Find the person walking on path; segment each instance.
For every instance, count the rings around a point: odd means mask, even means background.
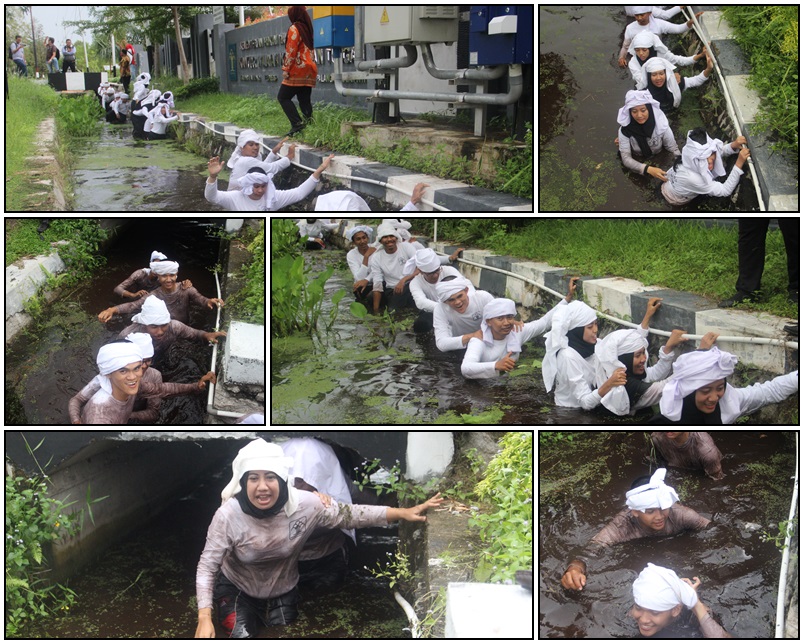
[[[318,70],[313,58],[313,39],[312,22],[305,6],[292,6],[288,11],[288,16],[292,24],[287,33],[285,45],[286,49],[283,67],[283,80],[277,98],[292,127],[287,136],[291,136],[303,129],[312,117],[313,111],[311,100],[312,87],[315,87]],[[300,117],[292,99],[295,95],[298,99],[299,105],[305,120]]]

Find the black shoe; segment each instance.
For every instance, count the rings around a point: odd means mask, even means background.
[[[291,130],[284,136],[289,137],[290,137],[306,128],[306,126],[303,122],[293,126]]]
[[[797,337],[799,336],[799,324],[791,325],[793,324],[789,325],[783,326],[783,330],[790,335]]]
[[[747,293],[741,292],[737,292],[735,295],[728,299],[719,302],[718,307],[721,308],[729,308],[733,307],[738,304],[746,302],[752,302],[756,301],[755,295]]]

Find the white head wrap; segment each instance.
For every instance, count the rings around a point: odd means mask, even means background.
[[[557,374],[557,354],[559,350],[567,348],[568,344],[567,332],[572,329],[590,324],[596,320],[597,316],[594,310],[583,302],[576,300],[565,306],[558,307],[553,317],[551,330],[545,334],[546,344],[546,353],[542,363],[542,371],[543,379],[547,392],[551,391]]]
[[[674,74],[675,66],[669,61],[663,58],[657,56],[648,60],[642,65],[641,72],[641,78],[637,85],[637,89],[643,90],[648,88],[648,77],[651,72],[665,71],[666,78],[665,82],[667,87],[673,96],[673,106],[677,108],[681,100],[681,90],[676,79]]]
[[[726,175],[719,148],[723,143],[720,139],[711,139],[707,132],[706,145],[701,145],[689,137],[691,131],[688,131],[687,141],[682,151],[682,162],[685,168],[697,173],[703,177],[706,185],[711,184],[714,178]],[[713,170],[709,172],[708,165],[708,157],[715,153],[715,161]]]
[[[385,224],[381,224],[377,230],[377,240],[380,240],[384,237],[389,236],[393,236],[400,240],[400,236],[395,227],[391,225]]]
[[[351,191],[339,190],[327,193],[319,196],[316,202],[315,211],[320,212],[371,212],[370,208],[363,198]]]
[[[259,438],[252,441],[240,450],[232,465],[233,473],[233,478],[221,494],[223,504],[241,491],[240,481],[245,473],[251,471],[268,471],[273,472],[287,483],[290,469],[293,464],[293,459],[285,456],[281,447]],[[286,515],[291,516],[295,511],[298,505],[298,498],[292,485],[288,484],[288,500],[284,508]]]
[[[506,315],[511,315],[516,316],[517,313],[514,301],[506,298],[496,298],[485,305],[483,311],[483,319],[481,323],[481,330],[483,334],[483,342],[489,346],[493,345],[494,339],[492,331],[486,320]],[[521,350],[521,345],[520,334],[513,329],[506,338],[507,341],[506,350],[510,352],[519,353]]]
[[[636,15],[646,13],[652,13],[653,9],[653,6],[632,6],[633,15]]]
[[[132,316],[133,322],[145,325],[160,325],[169,324],[171,319],[165,302],[153,295],[149,295],[146,299],[139,314]]]
[[[675,572],[667,568],[648,563],[633,584],[634,602],[639,606],[648,610],[665,611],[675,608],[678,604],[682,604],[691,609],[695,606],[698,600],[697,593],[690,585],[682,581]]]
[[[151,255],[150,258],[150,262],[153,262],[157,260],[168,260],[167,256],[160,252],[161,251],[154,250]]]
[[[595,346],[595,354],[598,359],[596,367],[596,383],[599,388],[618,369],[627,367],[619,360],[618,355],[636,352],[648,348],[648,340],[637,331],[630,329],[616,330],[598,341]],[[630,404],[627,392],[624,386],[613,387],[603,398],[601,402],[607,409],[620,416],[627,414],[630,410]]]
[[[254,142],[261,143],[261,135],[252,129],[246,129],[239,134],[237,140],[237,146],[231,156],[227,163],[228,168],[234,168],[235,164],[242,156],[242,149],[248,142]],[[256,163],[262,161],[261,147],[255,159]]]
[[[439,281],[435,286],[437,294],[441,303],[444,303],[457,292],[472,287],[471,282],[465,278],[457,278],[453,280],[443,281]]]
[[[678,421],[681,417],[684,397],[707,385],[712,382],[723,379],[731,375],[738,360],[735,355],[722,351],[715,346],[707,351],[695,351],[683,354],[673,363],[673,376],[664,387],[660,404],[661,414],[672,421]],[[726,392],[720,401],[722,417],[724,412],[731,416],[733,403],[737,404],[736,397],[730,395],[731,386],[727,384]]]
[[[648,49],[652,47],[655,49],[657,56],[661,56],[669,51],[667,48],[661,41],[659,36],[648,30],[642,30],[632,40],[631,44],[629,47],[628,52],[634,56],[636,56],[635,48],[643,48]]]
[[[127,340],[136,344],[139,348],[143,359],[147,359],[153,357],[154,353],[153,342],[150,334],[141,332],[137,333],[129,333],[126,337]]]
[[[669,127],[668,119],[661,109],[659,102],[654,99],[648,90],[629,90],[626,94],[625,99],[625,103],[618,113],[617,122],[624,127],[630,124],[631,120],[630,109],[639,105],[652,105],[655,122],[654,136],[661,136]]]
[[[259,172],[249,172],[239,179],[243,194],[248,196],[253,194],[253,187],[256,185],[263,185],[270,184],[272,175],[263,174]]]
[[[658,508],[663,510],[671,507],[679,498],[675,490],[663,482],[667,472],[666,468],[658,468],[650,478],[650,482],[627,492],[626,495],[626,504],[629,509],[634,510],[644,511],[651,508]]]
[[[130,364],[141,361],[144,358],[138,345],[132,342],[116,342],[102,346],[98,353],[96,362],[100,373],[98,380],[103,390],[108,394],[112,394],[112,385],[107,375]]]
[[[430,248],[417,250],[414,256],[406,262],[403,268],[403,275],[409,275],[417,268],[424,273],[430,273],[436,271],[441,266],[441,262],[435,252]]]
[[[353,237],[359,232],[363,232],[368,236],[370,241],[373,231],[373,230],[370,226],[362,225],[357,225],[349,230],[346,235],[346,236],[349,241],[353,241]]]
[[[151,261],[150,266],[151,270],[158,275],[178,274],[179,266],[178,262],[162,260],[164,261]]]

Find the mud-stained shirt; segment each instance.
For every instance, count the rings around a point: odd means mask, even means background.
[[[658,531],[651,530],[645,527],[635,518],[631,514],[631,510],[627,508],[618,513],[604,528],[591,539],[590,546],[609,546],[619,543],[645,537],[657,537],[672,536],[687,530],[697,530],[707,527],[711,522],[690,508],[676,503],[671,508],[663,528]]]
[[[134,272],[126,279],[122,283],[115,287],[114,292],[117,296],[124,297],[122,292],[127,291],[135,293],[141,290],[152,291],[160,286],[158,279],[152,278],[150,269],[143,268]]]
[[[177,340],[182,338],[195,341],[206,341],[205,332],[188,326],[176,320],[171,320],[162,338],[158,339],[152,339],[155,355],[160,355],[167,351],[172,344]],[[138,323],[134,323],[125,328],[117,337],[124,340],[130,333],[147,333],[147,326]]]
[[[136,396],[128,396],[126,401],[119,401],[110,394],[100,388],[100,384],[95,378],[71,399],[68,406],[71,422],[80,419],[81,424],[125,425],[132,416],[135,401],[138,397],[147,400],[155,398],[158,405],[160,398],[200,392],[196,384],[165,383],[161,381],[161,373],[158,383],[141,381],[138,392]]]
[[[709,477],[715,480],[722,479],[724,475],[721,468],[722,455],[708,432],[689,432],[689,438],[683,445],[679,445],[673,440],[668,438],[665,433],[656,431],[652,433],[651,437],[654,444],[666,461],[668,466],[696,470],[704,470]]]
[[[712,616],[708,609],[703,618],[704,619],[699,620],[699,627],[704,638],[707,639],[720,639],[733,638]]]
[[[299,506],[289,518],[283,510],[278,515],[264,519],[258,519],[243,513],[237,499],[230,499],[218,509],[209,528],[205,547],[197,568],[197,600],[199,609],[211,608],[213,604],[213,592],[216,575],[220,570],[236,586],[248,595],[261,599],[275,598],[292,590],[298,583],[298,560],[304,545],[317,527],[342,528],[383,527],[387,525],[387,507],[379,506],[349,505],[334,503],[328,508],[312,493],[298,490]]]
[[[209,299],[199,293],[194,287],[185,288],[180,282],[172,293],[168,293],[161,287],[154,290],[149,294],[131,302],[117,305],[118,313],[124,315],[135,313],[140,311],[147,297],[153,295],[164,301],[172,319],[187,324],[189,320],[189,310],[190,302],[194,302],[203,308],[207,307]]]

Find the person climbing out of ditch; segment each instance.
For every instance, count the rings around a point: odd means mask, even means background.
[[[220,331],[207,332],[192,328],[176,320],[172,320],[167,307],[164,301],[154,296],[147,296],[140,312],[132,317],[132,324],[128,326],[120,333],[119,337],[124,338],[130,333],[147,332],[152,338],[156,354],[163,355],[176,340],[183,338],[194,341],[216,343],[218,337],[226,337],[226,332]]]
[[[153,296],[165,302],[170,314],[171,318],[185,324],[189,324],[189,310],[191,302],[210,309],[215,305],[224,306],[224,301],[219,298],[207,298],[199,293],[193,286],[186,288],[183,283],[178,283],[177,279],[179,267],[178,262],[167,260],[151,261],[150,270],[158,275],[159,287],[151,292],[144,295],[137,300],[107,308],[97,316],[102,323],[108,322],[114,314],[126,315],[140,311],[149,296]]]
[[[459,247],[451,256],[444,255],[438,256],[431,248],[416,250],[414,257],[406,262],[402,272],[406,275],[413,274],[413,278],[410,282],[410,292],[419,314],[413,325],[414,333],[423,333],[433,330],[433,318],[435,309],[439,304],[436,286],[439,281],[448,277],[461,277],[461,273],[455,268],[448,265],[456,260],[459,255],[464,249]]]
[[[223,169],[224,165],[217,156],[210,159],[208,163],[209,177],[206,182],[204,196],[208,202],[222,206],[226,211],[277,211],[305,199],[314,191],[323,173],[329,166],[335,155],[332,154],[325,158],[313,174],[298,187],[288,190],[277,190],[272,180],[272,175],[267,174],[261,167],[252,167],[240,180],[241,190],[218,191],[217,182],[218,175]]]
[[[714,347],[708,350],[699,350],[682,355],[673,365],[673,374],[664,387],[660,404],[660,413],[649,422],[655,425],[677,424],[682,425],[733,425],[740,417],[754,412],[766,405],[781,402],[799,390],[798,370],[743,388],[732,387],[726,379],[733,374],[738,357]]]
[[[587,566],[586,559],[595,556],[600,549],[616,544],[645,537],[657,537],[674,536],[686,530],[699,530],[707,527],[712,522],[690,508],[677,503],[679,498],[675,490],[664,483],[667,469],[661,467],[650,477],[641,477],[635,480],[626,495],[626,508],[619,513],[599,532],[590,541],[582,555],[573,559],[562,576],[561,582],[563,587],[570,590],[583,590],[587,582]]]
[[[125,298],[139,298],[147,295],[160,286],[158,276],[150,267],[142,268],[135,271],[125,280],[115,287],[114,293],[120,297]],[[167,256],[156,250],[151,253],[149,265],[154,262],[168,260]],[[192,287],[192,282],[188,279],[181,282],[182,287],[188,289]]]
[[[291,136],[303,130],[313,117],[311,94],[316,84],[318,69],[313,57],[314,43],[312,22],[305,6],[297,6],[288,8],[288,17],[292,24],[287,33],[285,43],[285,53],[282,68],[283,78],[277,98],[292,127],[286,136]],[[298,99],[304,120],[300,117],[292,100],[295,95]]]
[[[574,297],[578,278],[571,278],[568,294],[541,318],[515,327],[517,310],[513,300],[502,298],[495,299],[484,306],[481,327],[482,338],[473,337],[469,340],[461,367],[462,376],[471,379],[488,379],[495,378],[514,369],[524,343],[534,338],[542,336],[551,326],[554,314],[560,307],[568,305]]]
[[[331,219],[328,223],[322,219],[312,218],[306,218],[296,222],[299,232],[300,239],[304,241],[306,250],[321,250],[327,247],[325,241],[333,230],[337,230],[340,224]]]
[[[484,307],[495,298],[492,294],[482,290],[476,290],[470,281],[463,277],[446,277],[435,285],[440,304],[434,309],[433,322],[436,346],[441,352],[463,350],[472,338],[482,339],[483,334],[481,328]]]
[[[137,394],[143,397],[180,395],[206,388],[206,381],[214,380],[214,374],[209,373],[197,383],[190,384],[142,382],[143,374],[143,353],[140,345],[126,339],[119,339],[100,347],[96,361],[99,374],[75,396],[69,402],[69,413],[72,424],[96,424],[111,425],[126,424],[131,417]],[[90,389],[95,389],[95,393],[89,396]]]
[[[626,168],[640,175],[648,174],[662,181],[666,181],[665,171],[655,166],[640,162],[634,159],[634,154],[646,160],[666,149],[679,157],[681,153],[679,150],[667,118],[657,102],[647,90],[631,90],[626,93],[624,106],[620,109],[617,119],[620,126],[617,138],[615,142],[618,146],[621,159]]]
[[[409,509],[332,503],[329,508],[314,494],[287,484],[293,460],[285,456],[281,447],[258,438],[241,449],[232,465],[233,477],[222,493],[222,505],[215,514],[209,528],[205,547],[199,561],[196,578],[198,611],[196,638],[214,638],[213,606],[217,607],[220,627],[231,638],[254,638],[261,625],[274,626],[289,624],[298,618],[299,556],[316,529],[348,529],[386,525],[395,521],[426,522],[426,511],[439,507],[442,501],[439,494],[422,504]]]
[[[667,467],[674,467],[691,470],[703,471],[714,480],[721,480],[724,476],[721,465],[722,456],[708,432],[661,432],[657,431],[651,433],[651,442],[656,454],[658,462]]]
[[[164,383],[161,372],[151,366],[154,353],[153,343],[150,335],[146,333],[129,333],[124,340],[135,343],[139,347],[142,357],[140,388],[135,395],[135,400],[127,420],[132,420],[145,424],[153,424],[158,420],[162,398],[205,392],[206,382],[217,383],[215,374],[211,371],[206,374],[196,383],[185,384],[175,383]],[[98,424],[98,420],[95,416],[101,408],[97,406],[84,416],[84,407],[102,388],[101,377],[96,377],[70,400],[68,407],[71,424]],[[118,407],[108,403],[113,412]],[[153,393],[150,385],[157,388],[157,393]]]
[[[684,343],[685,330],[674,329],[665,345],[659,352],[658,362],[652,367],[646,367],[648,359],[648,336],[650,321],[661,306],[661,298],[650,298],[640,327],[636,330],[624,329],[611,332],[595,344],[595,353],[597,360],[596,382],[600,387],[617,369],[626,368],[626,382],[624,386],[617,386],[611,389],[601,402],[606,409],[619,416],[634,415],[638,410],[650,408],[660,400],[665,383],[671,372],[673,362],[677,356],[674,348]],[[716,334],[709,333],[701,340],[701,348],[709,349],[716,339]]]
[[[368,265],[373,286],[373,311],[375,315],[379,314],[381,305],[384,301],[389,312],[402,308],[409,308],[414,306],[409,283],[413,278],[414,274],[404,275],[404,267],[407,261],[415,257],[415,250],[410,244],[401,242],[398,232],[393,226],[382,224],[377,228],[377,236],[382,248],[370,257]]]
[[[639,633],[644,637],[651,637],[662,632],[662,637],[671,638],[673,634],[664,630],[675,623],[688,624],[690,612],[684,611],[685,607],[698,619],[700,630],[705,639],[732,638],[713,617],[708,607],[700,600],[696,591],[701,584],[699,577],[693,577],[694,582],[687,578],[680,579],[673,570],[648,563],[633,584],[634,605],[628,614],[636,620]]]
[[[686,23],[678,24],[673,23],[653,17],[653,6],[634,6],[634,16],[636,20],[625,28],[623,43],[619,55],[618,64],[622,69],[628,65],[626,55],[635,36],[642,31],[649,31],[659,36],[672,33],[677,34],[684,33],[690,29],[693,23],[692,19],[687,20]],[[698,18],[705,12],[700,12],[694,15]]]
[[[247,129],[238,134],[237,145],[226,165],[231,171],[228,187],[228,191],[240,189],[239,179],[247,173],[252,167],[261,167],[267,174],[272,175],[290,167],[292,161],[295,157],[296,144],[290,144],[287,157],[280,157],[279,153],[287,138],[281,140],[266,156],[264,161],[260,150],[262,138],[257,132],[251,129]]]
[[[692,65],[696,62],[706,57],[706,48],[692,56],[679,56],[674,54],[665,46],[657,35],[649,31],[642,31],[635,36],[628,51],[632,56],[628,66],[635,84],[640,84],[642,76],[642,66],[649,60],[658,56],[679,67]]]
[[[597,341],[598,325],[596,312],[582,301],[573,301],[566,307],[559,309],[553,318],[551,328],[546,335],[546,352],[542,364],[542,376],[548,394],[555,385],[555,402],[558,406],[580,408],[591,410],[598,406],[612,388],[627,384],[626,369],[620,367],[600,386],[596,386],[597,358],[595,354],[595,345]]]
[[[737,187],[740,179],[744,172],[742,168],[750,156],[750,148],[740,146],[746,144],[746,138],[741,136],[728,145],[719,139],[711,139],[703,126],[688,131],[686,144],[682,150],[681,159],[677,159],[673,167],[666,171],[667,180],[661,187],[662,196],[672,205],[685,205],[696,200],[702,200],[705,196],[726,197],[731,195]],[[740,150],[735,164],[725,182],[721,183],[715,179],[727,175],[721,158],[735,154]]]
[[[351,241],[354,246],[347,254],[346,261],[354,277],[353,292],[356,300],[368,307],[370,302],[373,285],[369,282],[370,272],[368,265],[369,259],[378,249],[379,244],[370,244],[373,228],[365,225],[357,225],[349,230],[346,234],[347,239]]]

